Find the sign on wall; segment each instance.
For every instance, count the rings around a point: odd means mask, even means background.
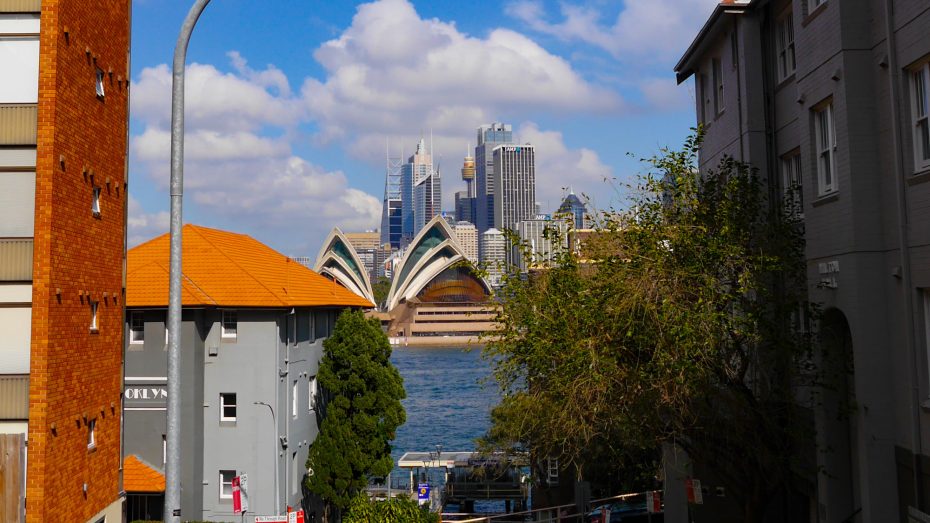
[[[125,409],[165,409],[167,404],[167,384],[162,382],[146,381],[142,382],[138,378],[126,377],[126,382],[123,393]]]

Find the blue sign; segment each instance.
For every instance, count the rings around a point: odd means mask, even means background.
[[[430,498],[430,487],[428,483],[419,483],[418,488],[418,501],[428,501]]]

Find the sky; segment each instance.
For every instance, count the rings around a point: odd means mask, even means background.
[[[593,0],[586,2],[533,0],[376,0],[368,2],[305,0],[218,0],[209,4],[199,21],[188,49],[183,222],[248,234],[287,255],[315,257],[324,237],[336,225],[346,233],[379,228],[386,156],[409,156],[422,136],[433,143],[435,160],[442,170],[443,207],[452,210],[453,192],[465,189],[459,173],[466,150],[475,145],[477,126],[493,122],[512,123],[516,141],[536,145],[537,198],[544,212],[552,212],[569,189],[589,197],[594,208],[624,207],[623,184],[642,172],[641,158],[681,145],[695,123],[693,83],[676,85],[673,67],[717,3],[712,0]],[[171,62],[179,29],[192,0],[133,0],[131,51],[129,246],[168,232]]]

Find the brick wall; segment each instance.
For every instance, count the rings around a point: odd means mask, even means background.
[[[43,0],[41,18],[39,104],[36,179],[35,237],[27,494],[27,522],[55,520],[84,521],[120,498],[120,400],[122,376],[123,304],[123,273],[126,196],[126,162],[128,111],[129,0]],[[101,214],[96,218],[91,211],[94,186],[100,188]],[[91,302],[98,302],[98,332],[91,332]],[[96,96],[96,69],[103,70],[104,98]],[[95,420],[96,448],[88,449],[88,425]]]

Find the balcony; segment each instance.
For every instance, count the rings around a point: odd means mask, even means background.
[[[37,145],[37,104],[0,104],[0,145]]]
[[[0,238],[0,282],[6,282],[15,281],[19,282],[32,281],[33,275],[33,238]]]
[[[41,11],[41,0],[5,0],[0,3],[0,13],[25,13],[29,12],[33,13],[37,13]]]

